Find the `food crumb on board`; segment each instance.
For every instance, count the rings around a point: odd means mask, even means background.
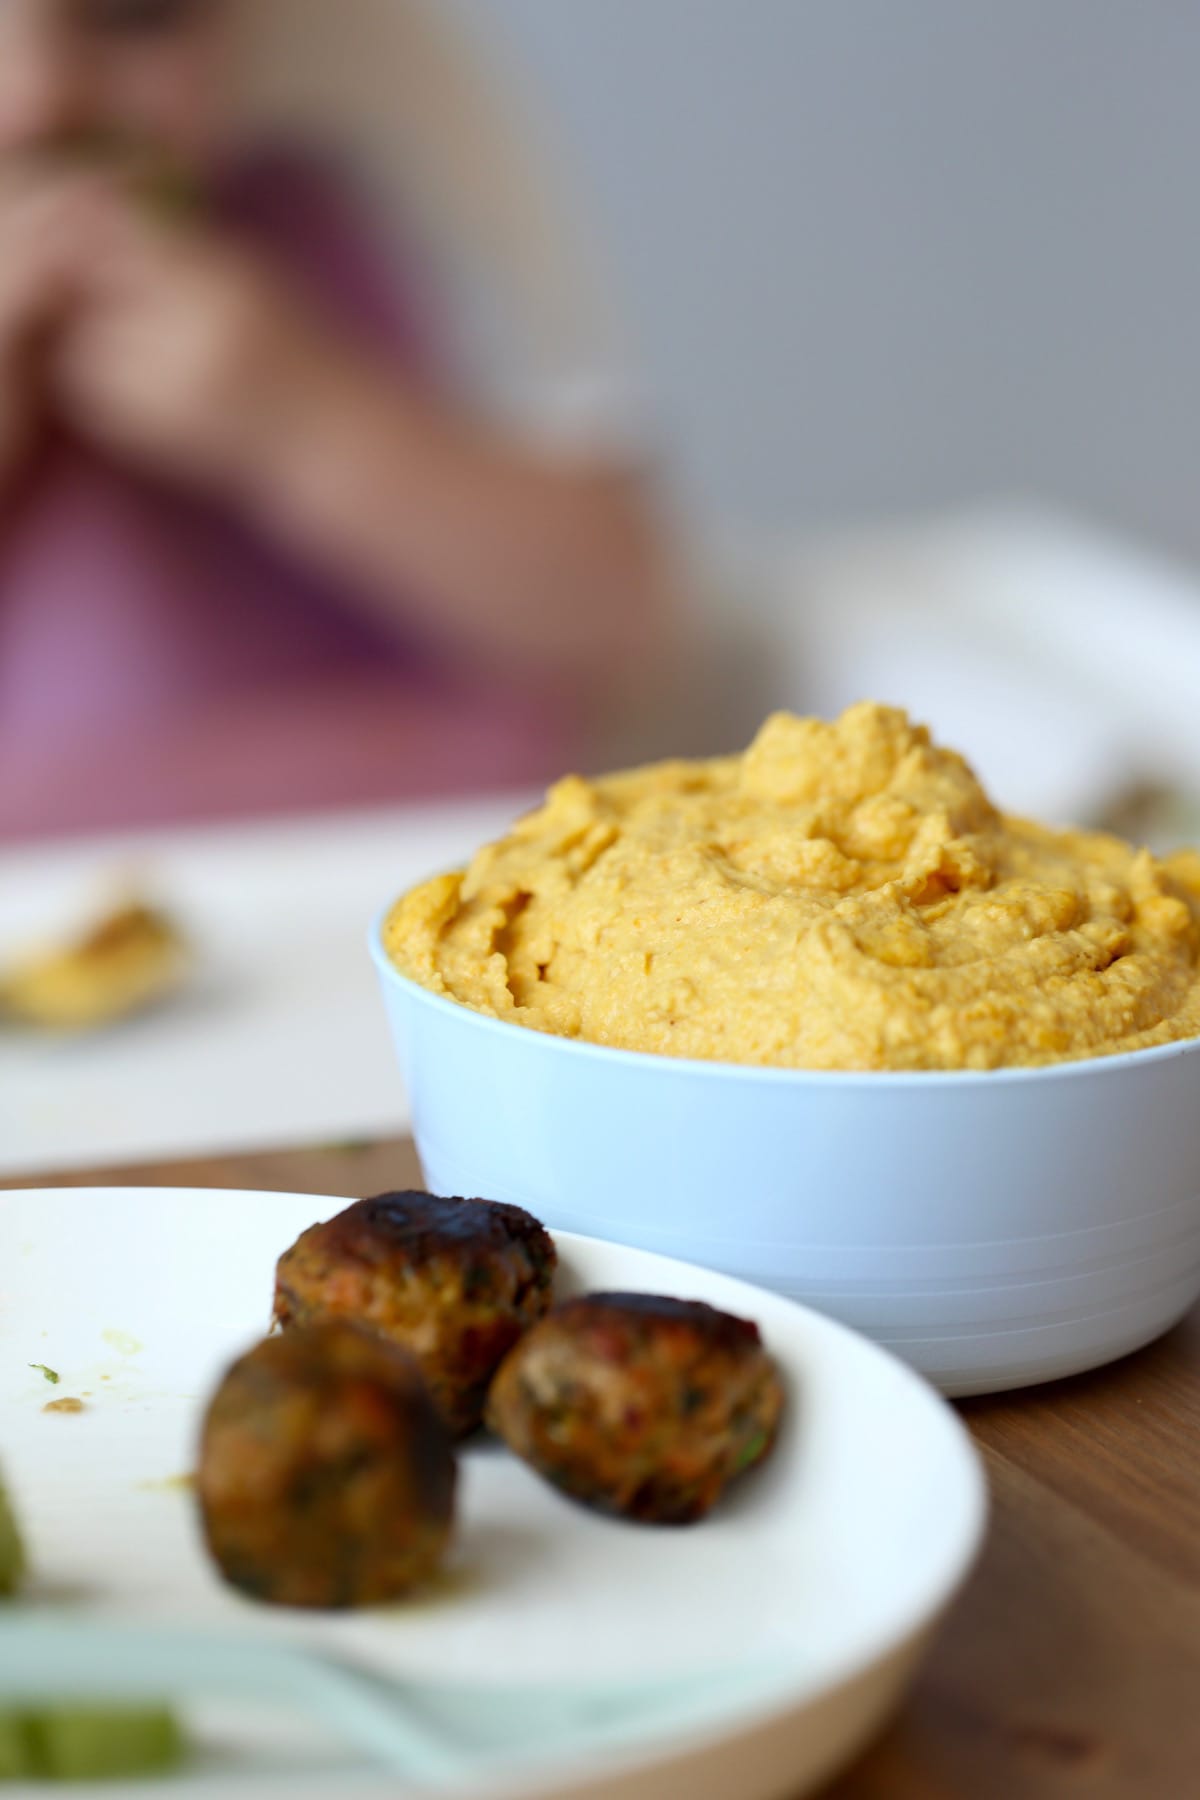
[[[112,1349],[125,1356],[132,1356],[140,1353],[144,1346],[141,1342],[130,1334],[110,1327],[102,1332],[102,1340]]]
[[[33,1370],[41,1373],[46,1381],[53,1385],[58,1385],[61,1378],[58,1372],[43,1363],[32,1363],[27,1365]]]
[[[170,1493],[191,1491],[195,1485],[195,1475],[190,1471],[166,1477],[142,1480],[136,1484],[138,1491],[149,1493]]]
[[[86,1410],[84,1403],[81,1399],[74,1397],[66,1397],[48,1403],[41,1409],[45,1414],[79,1414]]]

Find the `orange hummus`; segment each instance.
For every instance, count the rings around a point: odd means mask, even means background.
[[[831,724],[781,713],[769,719],[745,754],[708,761],[665,763],[592,780],[568,776],[502,840],[479,851],[467,871],[435,878],[400,900],[384,928],[388,952],[402,974],[483,1014],[546,1032],[632,1050],[756,1065],[832,1070],[981,1070],[1111,1054],[1200,1036],[1200,855],[1159,860],[1110,836],[1052,829],[999,813],[965,761],[898,710],[864,702]]]

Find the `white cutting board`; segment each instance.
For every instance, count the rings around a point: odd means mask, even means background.
[[[365,945],[371,919],[409,884],[467,857],[529,802],[523,797],[363,812],[323,819],[151,834],[0,854],[0,948],[5,952],[77,921],[125,870],[180,919],[198,947],[197,976],[184,997],[146,1016],[92,1037],[62,1040],[0,1032],[0,1175],[196,1153],[332,1141],[404,1129],[406,1105]]]

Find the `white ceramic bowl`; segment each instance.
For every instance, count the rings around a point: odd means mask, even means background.
[[[375,930],[372,948],[410,1097],[416,1142],[432,1190],[522,1203],[548,1224],[692,1260],[782,1292],[836,1317],[896,1351],[951,1395],[1018,1387],[1094,1367],[1143,1345],[1172,1325],[1200,1295],[1200,1041],[1039,1069],[968,1073],[868,1074],[767,1070],[646,1055],[564,1040],[480,1016],[401,977]]]

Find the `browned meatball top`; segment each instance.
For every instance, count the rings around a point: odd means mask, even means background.
[[[632,1330],[636,1334],[663,1329],[702,1338],[710,1348],[731,1353],[761,1346],[761,1335],[756,1322],[720,1311],[707,1303],[637,1292],[597,1292],[565,1301],[556,1310],[556,1317],[563,1323],[576,1320],[601,1329],[606,1325]]]
[[[276,1283],[276,1319],[285,1327],[324,1317],[347,1316],[402,1345],[416,1357],[436,1403],[453,1431],[462,1434],[478,1425],[487,1388],[499,1362],[525,1329],[548,1309],[557,1257],[553,1239],[531,1215],[517,1206],[407,1191],[383,1194],[354,1203],[337,1216],[306,1231],[279,1260]]]
[[[375,1264],[398,1257],[415,1266],[442,1256],[486,1257],[519,1245],[526,1250],[535,1273],[554,1269],[554,1245],[544,1227],[526,1210],[511,1204],[459,1198],[445,1198],[414,1190],[388,1192],[356,1202],[319,1228],[325,1250],[331,1258],[351,1257]]]

